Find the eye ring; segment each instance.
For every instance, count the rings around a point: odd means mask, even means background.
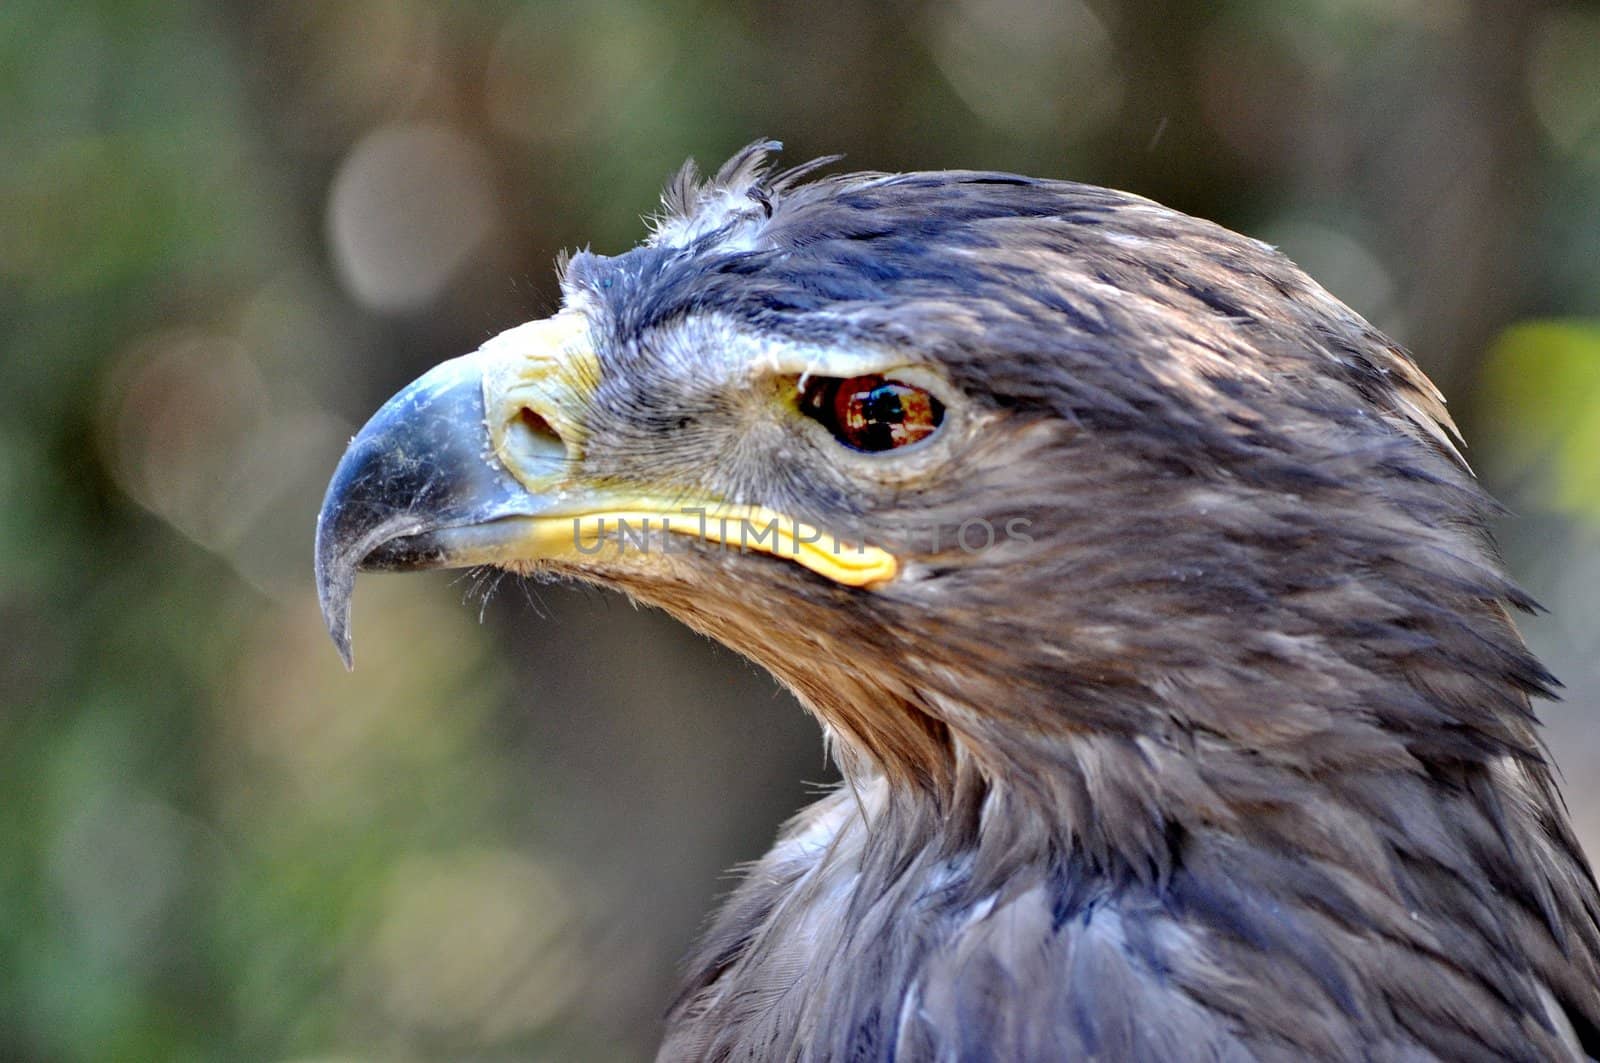
[[[850,377],[807,377],[798,381],[799,411],[823,425],[842,445],[859,452],[880,453],[916,444],[935,434],[944,421],[945,407],[929,390],[879,374]]]

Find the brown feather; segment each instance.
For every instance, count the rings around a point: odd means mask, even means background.
[[[606,372],[585,463],[599,476],[660,478],[773,507],[855,541],[891,545],[904,561],[900,578],[871,592],[839,586],[773,558],[705,550],[652,574],[586,573],[666,609],[773,670],[819,716],[834,743],[848,785],[796,819],[725,905],[694,957],[662,1051],[663,1060],[1093,1059],[1581,1059],[1600,1053],[1600,901],[1541,752],[1531,702],[1554,683],[1521,641],[1507,610],[1532,605],[1504,574],[1485,526],[1495,508],[1462,461],[1443,398],[1405,353],[1267,246],[1122,192],[999,174],[949,173],[770,179],[758,144],[700,185],[685,171],[650,244],[621,258],[574,257],[563,282],[595,308]],[[783,347],[891,351],[941,374],[966,405],[913,489],[780,435],[784,452],[733,411],[750,376],[737,353]],[[1030,532],[973,552],[925,535],[977,519]],[[709,413],[667,441],[641,411],[706,409]]]

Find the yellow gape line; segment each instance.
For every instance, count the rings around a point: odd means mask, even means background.
[[[628,535],[643,536],[653,529],[719,543],[732,550],[761,552],[799,564],[831,580],[848,586],[865,587],[894,578],[899,567],[896,557],[879,547],[843,543],[825,532],[762,506],[718,506],[702,508],[631,508],[588,513],[566,519],[575,548],[582,552],[598,546],[608,534],[617,540],[619,549],[627,549]]]
[[[478,525],[453,527],[437,534],[449,537],[450,564],[456,567],[481,564],[517,565],[538,561],[598,559],[613,561],[630,552],[643,559],[654,549],[670,552],[670,547],[652,544],[651,536],[666,533],[722,544],[727,551],[758,552],[793,562],[841,585],[870,588],[896,577],[899,560],[883,548],[845,543],[810,525],[760,506],[711,504],[701,507],[652,503],[635,498],[620,500],[612,507],[557,513],[510,516]]]

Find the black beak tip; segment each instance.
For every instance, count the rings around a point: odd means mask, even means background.
[[[415,530],[420,520],[414,515],[395,508],[381,489],[374,492],[370,485],[385,483],[366,448],[353,445],[339,464],[318,514],[315,541],[315,580],[321,612],[329,634],[347,669],[353,669],[351,626],[351,606],[357,572],[368,566],[369,557],[389,540]]]
[[[433,533],[456,526],[478,523],[522,502],[527,490],[485,459],[485,412],[482,374],[472,355],[441,364],[403,389],[381,407],[351,441],[333,473],[316,522],[315,577],[322,617],[345,666],[351,666],[351,601],[358,571],[411,571],[451,564],[450,550]]]
[[[336,476],[318,519],[315,553],[315,579],[320,607],[327,630],[347,668],[353,669],[351,603],[358,571],[412,571],[446,564],[446,553],[428,533],[429,519],[410,511],[394,509],[370,499],[349,499],[340,486],[345,477]]]
[[[350,631],[350,611],[355,573],[360,561],[349,556],[349,551],[341,549],[336,536],[328,534],[328,511],[326,507],[319,517],[316,541],[315,578],[320,609],[329,634],[347,669],[353,669],[353,655]]]
[[[357,571],[366,566],[369,556],[391,538],[414,531],[424,520],[407,509],[416,504],[420,489],[404,475],[412,467],[394,455],[407,453],[408,440],[401,434],[406,422],[392,420],[393,401],[380,410],[347,449],[336,467],[317,518],[315,540],[315,581],[323,619],[336,648],[347,668],[353,668],[351,629],[351,605]]]

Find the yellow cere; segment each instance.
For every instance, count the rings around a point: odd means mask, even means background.
[[[480,351],[487,426],[494,452],[515,475],[519,465],[511,451],[507,431],[527,411],[535,412],[568,447],[581,444],[585,432],[580,415],[601,377],[601,366],[590,339],[587,320],[581,313],[569,310],[507,330],[485,343]]]

